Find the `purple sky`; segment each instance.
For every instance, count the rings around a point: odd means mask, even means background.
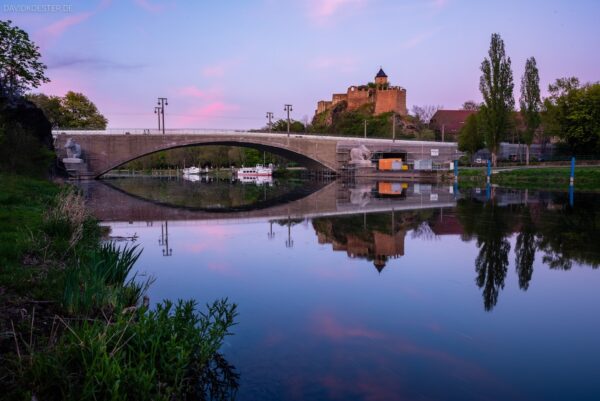
[[[19,9],[21,5],[50,4],[46,1],[0,0],[1,20],[9,19],[29,33],[40,47],[52,82],[39,89],[44,93],[62,95],[68,90],[80,91],[89,96],[109,120],[109,127],[156,127],[153,111],[158,96],[168,96],[167,128],[191,127],[214,128],[256,128],[265,125],[265,112],[271,111],[281,119],[285,102],[294,104],[293,119],[312,118],[318,100],[329,99],[332,92],[344,92],[349,85],[369,82],[382,65],[392,83],[407,88],[407,105],[439,104],[447,108],[458,108],[466,99],[481,100],[478,88],[481,62],[487,53],[491,33],[499,32],[505,41],[507,53],[512,58],[516,100],[526,58],[536,56],[543,91],[555,78],[574,75],[585,81],[600,80],[600,1],[585,0],[571,1],[533,0],[524,1],[410,0],[304,0],[221,1],[129,0],[63,0],[54,3],[69,6],[59,12],[44,12]]]

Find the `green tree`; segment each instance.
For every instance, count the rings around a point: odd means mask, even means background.
[[[70,91],[61,99],[61,106],[64,120],[62,122],[63,126],[60,128],[91,129],[96,129],[101,130],[106,129],[108,120],[101,114],[99,112],[95,104],[88,99],[84,94]]]
[[[39,49],[30,39],[27,33],[19,28],[11,25],[12,21],[0,21],[0,95],[11,98],[24,94],[27,90],[38,87],[45,82],[49,82],[49,79],[44,75],[45,65],[39,61],[40,57]]]
[[[549,134],[559,137],[572,153],[587,154],[600,152],[600,83],[588,84],[580,87],[577,79],[572,77],[559,79],[549,86],[550,95],[544,102],[544,128]]]
[[[506,57],[504,43],[499,34],[492,34],[490,46],[488,54],[489,58],[485,58],[481,65],[482,74],[480,80],[480,90],[484,99],[484,103],[480,109],[484,129],[484,133],[487,147],[492,155],[492,162],[495,167],[497,164],[497,154],[499,146],[509,124],[509,119],[514,106],[513,90],[514,86],[510,57]]]
[[[526,60],[525,71],[521,80],[520,110],[525,127],[522,136],[523,140],[526,145],[526,164],[529,164],[530,145],[533,141],[535,133],[541,122],[540,112],[541,106],[539,82],[539,74],[535,58],[532,57]]]
[[[64,119],[62,107],[61,102],[61,98],[57,96],[49,96],[42,93],[37,94],[27,94],[26,98],[38,106],[44,113],[53,128],[64,127]]]
[[[483,134],[480,127],[479,114],[475,113],[468,116],[463,127],[460,130],[458,138],[458,146],[459,150],[467,152],[471,156],[485,146]]]
[[[282,119],[278,119],[273,125],[273,131],[278,132],[287,132],[287,120]],[[305,132],[305,127],[303,123],[299,121],[295,120],[290,120],[290,132]]]

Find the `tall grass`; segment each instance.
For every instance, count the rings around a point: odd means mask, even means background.
[[[198,312],[196,301],[179,301],[175,304],[165,301],[152,310],[141,308],[130,314],[119,314],[114,321],[85,321],[75,326],[63,321],[67,330],[56,345],[46,352],[36,354],[31,358],[29,367],[23,377],[32,385],[33,393],[38,399],[53,400],[173,400],[231,399],[237,388],[238,376],[217,352],[230,331],[236,314],[236,306],[224,299],[207,306],[207,312]]]
[[[130,274],[141,253],[136,246],[129,247],[125,245],[122,249],[113,242],[108,242],[78,259],[74,264],[66,269],[63,302],[63,306],[70,314],[94,316],[101,313],[108,315],[124,308],[138,305],[140,300],[151,283],[151,278],[139,283],[137,279],[137,273]]]

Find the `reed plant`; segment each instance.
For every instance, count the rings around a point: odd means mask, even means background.
[[[26,395],[46,400],[176,400],[231,399],[237,388],[238,376],[217,352],[229,334],[237,314],[236,306],[223,299],[208,305],[206,312],[199,312],[196,301],[161,302],[152,310],[142,307],[130,313],[122,313],[106,320],[60,321],[65,330],[56,344],[44,352],[32,353],[21,376],[27,383],[32,392]]]
[[[81,256],[70,266],[66,268],[63,301],[63,306],[69,314],[92,316],[101,314],[109,315],[125,308],[137,306],[153,279],[139,280],[136,272],[132,274],[132,270],[141,253],[136,246],[129,247],[125,245],[122,249],[113,242],[107,242]]]

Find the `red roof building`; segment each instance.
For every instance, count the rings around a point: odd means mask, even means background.
[[[447,138],[451,138],[455,139],[469,116],[476,113],[476,110],[438,110],[433,116],[430,122],[430,128],[437,132],[438,134],[443,135]]]

